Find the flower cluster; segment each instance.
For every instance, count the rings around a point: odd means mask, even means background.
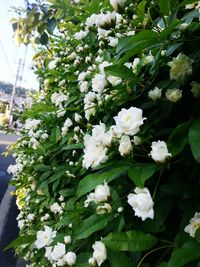
[[[41,20],[33,24],[32,32],[38,42],[46,38],[48,43],[45,47],[37,47],[34,66],[40,82],[41,90],[31,109],[25,110],[22,119],[24,123],[21,139],[9,149],[16,159],[16,164],[9,167],[8,172],[14,176],[12,182],[16,188],[15,193],[20,212],[17,218],[21,236],[27,236],[27,242],[17,240],[16,252],[28,262],[28,267],[87,266],[133,266],[146,265],[150,266],[180,263],[180,254],[185,256],[184,261],[191,265],[198,266],[199,258],[195,253],[187,257],[185,250],[194,251],[199,249],[198,231],[200,227],[198,210],[199,186],[198,176],[200,156],[198,141],[200,125],[199,118],[200,82],[198,74],[200,63],[200,56],[196,43],[199,39],[199,2],[184,5],[185,1],[167,4],[163,1],[95,0],[87,1],[71,0],[66,3],[45,1],[26,14],[28,21],[33,21],[40,13]],[[54,24],[56,29],[52,35]]]

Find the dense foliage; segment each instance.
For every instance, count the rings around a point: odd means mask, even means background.
[[[19,255],[28,261],[28,266],[94,266],[131,267],[152,266],[163,267],[200,266],[200,212],[199,208],[200,192],[199,186],[200,158],[200,79],[199,75],[200,61],[200,52],[198,48],[200,37],[200,3],[196,1],[160,0],[150,1],[98,0],[50,0],[43,4],[37,5],[27,12],[26,17],[14,23],[21,42],[29,40],[27,36],[46,46],[39,46],[34,58],[36,71],[40,80],[41,92],[31,109],[27,110],[24,115],[25,125],[22,138],[10,150],[16,157],[16,165],[8,167],[14,176],[13,183],[16,187],[17,204],[20,210],[18,221],[21,236],[11,244]],[[27,20],[30,27],[26,27]]]

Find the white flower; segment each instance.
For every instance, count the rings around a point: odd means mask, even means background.
[[[28,222],[29,221],[33,221],[35,217],[35,215],[33,214],[28,214],[27,217]]]
[[[38,126],[41,122],[41,120],[33,119],[27,119],[25,122],[25,129],[28,130],[36,130]]]
[[[95,93],[93,92],[89,92],[85,95],[84,102],[84,103],[89,105],[92,101],[93,103],[96,98],[97,97]]]
[[[86,19],[86,23],[85,23],[88,28],[93,26],[95,23],[97,14],[92,14],[91,16]]]
[[[58,242],[57,245],[55,245],[52,252],[51,253],[51,259],[55,261],[57,261],[62,258],[65,254],[66,252],[66,248],[65,244],[61,243]]]
[[[96,16],[95,22],[96,26],[96,27],[100,28],[104,28],[103,27],[111,25],[112,23],[116,21],[116,13],[114,12],[110,13],[112,12],[106,11],[108,12],[104,14],[102,13],[101,13],[97,15]]]
[[[123,135],[120,141],[120,144],[118,149],[120,153],[121,156],[129,155],[130,154],[132,150],[132,146],[131,141],[129,136],[125,135]]]
[[[168,100],[174,103],[181,99],[182,95],[182,91],[178,89],[169,89],[167,90],[165,95]]]
[[[143,65],[147,65],[148,64],[154,60],[154,58],[151,54],[143,58]]]
[[[78,77],[78,81],[81,82],[79,81],[84,81],[87,76],[87,72],[81,72]]]
[[[68,132],[70,125],[71,127],[73,123],[72,122],[70,118],[67,118],[64,123],[64,126],[62,128],[62,136],[66,134]]]
[[[92,247],[94,251],[93,253],[93,257],[96,261],[98,266],[102,266],[100,265],[105,261],[107,257],[107,253],[105,245],[100,241],[96,241],[93,245]]]
[[[189,223],[190,224],[186,226],[184,230],[187,234],[188,232],[190,236],[194,238],[195,237],[195,233],[196,231],[200,226],[200,213],[196,212],[193,218],[190,219]]]
[[[154,101],[155,101],[161,98],[162,94],[162,89],[160,89],[157,87],[153,88],[155,89],[149,91],[148,94],[149,98],[150,98]]]
[[[143,120],[146,118],[142,118],[142,110],[135,107],[132,107],[128,109],[122,108],[122,109],[114,119],[116,123],[116,127],[114,129],[115,133],[118,135],[124,134],[132,136],[138,133],[140,129],[140,127],[143,123]]]
[[[134,194],[132,193],[128,195],[128,202],[132,207],[135,212],[135,215],[142,218],[142,221],[146,220],[148,218],[154,219],[154,212],[153,207],[154,203],[152,199],[148,189],[146,188],[141,189],[141,188],[136,187],[134,191],[136,193]]]
[[[73,252],[68,252],[64,257],[64,259],[67,264],[67,265],[71,266],[75,264],[76,262],[76,254]]]
[[[56,202],[54,203],[50,206],[50,210],[55,214],[62,212],[62,207]]]
[[[41,139],[45,140],[50,136],[46,133],[43,133],[41,136]]]
[[[51,244],[51,243],[55,237],[57,232],[52,230],[53,229],[48,226],[44,226],[45,230],[46,231],[38,231],[37,234],[37,239],[35,243],[35,244],[38,250],[39,249],[40,249]]]
[[[110,146],[112,141],[113,135],[112,131],[110,130],[106,132],[106,125],[103,123],[101,123],[98,125],[93,126],[92,135],[93,136],[86,135],[86,138],[84,138],[84,144],[89,144],[93,143],[97,144],[101,144],[105,146]]]
[[[116,47],[118,43],[118,38],[110,37],[109,37],[106,39],[110,42],[107,43],[112,47]]]
[[[127,36],[131,36],[135,35],[135,31],[133,30],[131,31],[127,31],[126,34]]]
[[[94,146],[93,144],[89,145],[84,149],[83,164],[82,162],[83,167],[87,169],[91,166],[93,168],[94,168],[98,166],[102,163],[104,163],[107,161],[108,157],[106,154],[108,150],[108,148],[102,145],[98,145]]]
[[[49,61],[48,67],[50,70],[55,69],[58,61],[58,59],[56,59],[54,60],[50,62]]]
[[[90,257],[92,258],[89,258],[88,262],[90,266],[96,266],[96,261],[94,257]]]
[[[101,74],[104,75],[105,75],[105,70],[104,69],[109,66],[112,65],[112,64],[107,61],[103,61],[98,67],[100,71]]]
[[[75,112],[74,117],[75,122],[80,123],[80,122],[82,118],[82,116],[80,114],[76,113]]]
[[[96,74],[92,80],[92,89],[94,92],[98,92],[100,94],[102,93],[104,89],[107,84],[107,82],[105,78],[105,75],[101,74]]]
[[[187,4],[185,7],[185,9],[191,9],[195,8],[195,3],[191,3],[193,4]]]
[[[80,92],[82,92],[83,93],[88,91],[88,89],[89,85],[87,81],[83,81],[79,83]]]
[[[194,81],[192,81],[190,85],[192,86],[192,87],[191,91],[194,97],[199,98],[200,96],[200,84]]]
[[[171,80],[184,81],[186,77],[192,74],[192,66],[193,60],[192,60],[188,57],[185,55],[180,53],[179,55],[170,62],[167,65],[171,67],[170,72],[170,78]]]
[[[124,208],[123,207],[119,207],[117,210],[117,212],[121,213],[122,211],[123,213]]]
[[[22,220],[18,220],[18,227],[21,229],[25,224],[25,220],[23,218]]]
[[[189,26],[189,24],[187,23],[182,23],[180,26],[180,31],[185,31]]]
[[[51,253],[53,249],[53,247],[51,246],[49,247],[45,247],[45,257],[50,261],[52,261],[51,254]]]
[[[56,111],[56,114],[57,118],[60,118],[64,116],[66,112],[66,110],[64,108],[60,107],[60,109]]]
[[[81,30],[80,32],[76,32],[74,35],[74,37],[76,40],[80,40],[87,36],[88,32],[89,31],[83,31]]]
[[[125,62],[127,63],[124,63],[124,67],[125,66],[130,69],[131,68],[133,64],[129,62]]]
[[[124,7],[125,0],[110,0],[110,3],[114,10],[116,10],[117,11],[120,7],[120,9]]]
[[[152,149],[149,155],[151,156],[153,160],[157,162],[164,163],[166,160],[167,159],[172,156],[172,154],[168,152],[167,146],[165,142],[163,141],[159,141],[155,142],[152,142],[151,149],[152,147]]]
[[[139,66],[140,66],[140,59],[139,58],[135,58],[131,66],[133,70],[133,73],[136,74],[137,74]]]
[[[104,39],[107,38],[110,33],[110,31],[104,29],[98,28],[98,33],[97,33],[99,41],[100,39]]]
[[[56,106],[60,106],[64,101],[65,103],[68,99],[68,95],[66,95],[62,93],[60,93],[54,92],[51,96],[51,102]]]
[[[111,76],[111,75],[107,77],[107,80],[113,85],[111,86],[116,86],[122,83],[122,79],[118,77],[114,76]]]
[[[11,164],[11,166],[10,164],[7,170],[8,174],[16,175],[18,173],[22,172],[24,166],[22,165],[24,164],[18,163],[14,165]]]
[[[94,195],[96,200],[99,202],[100,200],[100,202],[103,201],[107,201],[109,196],[110,196],[110,191],[109,187],[105,181],[103,185],[98,185],[95,189],[94,194],[96,195]]]
[[[65,244],[70,244],[71,242],[71,236],[65,236],[64,239]]]
[[[64,258],[59,259],[56,263],[56,266],[66,266],[66,262],[65,262]]]
[[[133,139],[134,146],[135,144],[136,146],[141,144],[142,143],[142,139],[140,137],[136,136],[134,136]]]
[[[77,55],[75,51],[71,53],[68,57],[68,59],[72,60],[78,57],[77,56]]]
[[[91,166],[92,168],[96,167],[101,163],[105,163],[103,162],[107,161],[108,157],[106,154],[108,150],[107,145],[108,147],[110,146],[112,141],[113,135],[112,131],[110,130],[106,132],[106,128],[105,124],[101,123],[99,124],[101,125],[96,125],[94,126],[92,131],[92,135],[86,134],[84,137],[84,144],[85,146],[83,160],[83,167],[88,168]]]
[[[84,207],[88,207],[90,202],[92,202],[96,203],[97,202],[95,197],[95,193],[89,193],[91,194],[87,195],[87,198],[85,202],[84,203]]]

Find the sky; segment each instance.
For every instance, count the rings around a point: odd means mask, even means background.
[[[14,41],[13,37],[13,33],[12,26],[9,20],[13,17],[17,17],[13,11],[11,11],[11,6],[20,7],[25,7],[24,0],[1,0],[0,11],[0,81],[5,81],[14,84],[16,77],[19,61],[21,58],[21,62],[23,63],[25,56],[26,47],[22,44],[19,48]],[[36,77],[31,69],[32,62],[32,58],[34,54],[33,48],[29,45],[27,49],[27,55],[21,82],[20,85],[28,89],[34,89],[38,90],[39,85]],[[20,67],[20,72],[22,72],[22,64]]]

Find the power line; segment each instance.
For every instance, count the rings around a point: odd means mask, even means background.
[[[16,87],[17,89],[17,84],[19,77],[20,68],[21,64],[21,59],[20,57],[17,69],[17,71],[14,86],[13,84],[13,88],[10,102],[10,124],[11,124],[13,119],[12,112],[13,107],[15,99]]]
[[[20,76],[18,85],[20,88],[21,83],[23,80],[23,78],[25,66],[27,54],[27,50],[28,46],[26,45],[25,53],[22,65],[21,74],[20,73],[19,78]]]

